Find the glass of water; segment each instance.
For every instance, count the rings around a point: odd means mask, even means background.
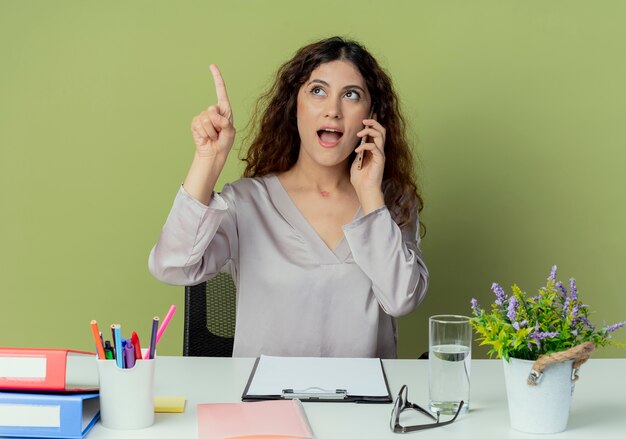
[[[461,413],[467,412],[469,408],[471,356],[472,333],[471,332],[470,317],[455,315],[437,315],[429,318],[429,357],[428,361],[429,369],[429,407],[431,411],[446,414],[455,414],[458,409],[460,401],[464,401]]]

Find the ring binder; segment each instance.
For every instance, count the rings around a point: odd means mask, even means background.
[[[285,399],[316,400],[320,399],[327,400],[332,400],[347,399],[347,390],[343,389],[337,389],[334,391],[329,390],[318,387],[311,387],[303,390],[285,389],[282,390],[282,398]]]

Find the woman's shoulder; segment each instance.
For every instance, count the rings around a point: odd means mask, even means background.
[[[258,199],[259,196],[263,197],[268,195],[268,189],[271,184],[272,179],[276,178],[274,174],[271,174],[260,177],[242,178],[233,182],[225,184],[220,194],[234,197],[238,199]]]

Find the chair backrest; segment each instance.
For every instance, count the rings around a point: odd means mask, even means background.
[[[185,305],[184,328],[183,356],[191,356],[228,357],[232,356],[236,317],[236,288],[230,274],[226,273],[218,273],[214,278],[197,285],[185,287]]]

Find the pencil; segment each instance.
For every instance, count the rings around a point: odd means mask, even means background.
[[[159,342],[162,335],[165,331],[170,321],[176,310],[176,306],[175,305],[171,305],[171,306],[158,330],[156,338],[156,345]]]
[[[96,346],[98,357],[100,359],[105,361],[106,357],[102,343],[102,341],[96,320],[92,320],[90,323],[94,339]]]
[[[156,316],[153,318],[152,327],[151,341],[147,354],[146,359],[154,359],[156,346],[157,331],[159,320],[159,318],[160,317]]]

